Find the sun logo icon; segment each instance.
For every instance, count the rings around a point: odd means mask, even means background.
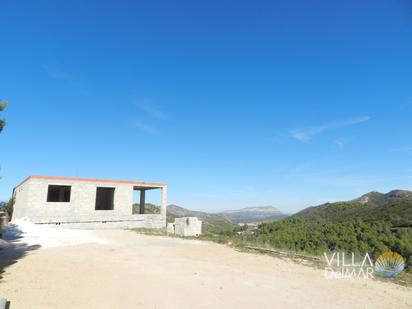
[[[395,252],[389,251],[379,256],[375,263],[375,271],[384,278],[396,278],[399,273],[403,271],[405,264],[404,260],[401,255]]]

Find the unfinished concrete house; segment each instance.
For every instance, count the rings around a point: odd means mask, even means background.
[[[167,184],[132,181],[95,179],[46,176],[29,176],[12,190],[15,202],[14,207],[13,220],[26,217],[36,224],[51,224],[79,228],[162,228],[166,227]],[[146,190],[160,189],[161,205],[159,214],[145,214],[145,202]],[[137,214],[133,214],[133,199],[134,191],[140,191],[139,210]]]

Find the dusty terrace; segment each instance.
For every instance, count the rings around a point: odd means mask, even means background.
[[[0,282],[0,294],[10,300],[10,308],[210,308],[282,308],[286,307],[301,308],[330,308],[332,303],[336,308],[410,308],[412,304],[412,290],[398,285],[375,281],[349,280],[326,280],[320,270],[269,256],[239,252],[223,245],[197,240],[185,240],[160,236],[141,235],[125,230],[52,230],[48,228],[26,225],[24,230],[29,230],[31,234],[8,233],[9,241],[0,252],[1,264],[6,267]]]

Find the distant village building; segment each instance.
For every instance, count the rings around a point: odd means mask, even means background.
[[[202,221],[201,221],[196,217],[182,217],[180,218],[175,218],[175,222],[173,223],[168,223],[167,226],[167,233],[185,237],[192,236],[197,236],[201,235],[202,225]]]
[[[131,181],[79,178],[44,176],[30,176],[13,189],[14,206],[13,219],[28,217],[33,222],[39,224],[52,224],[78,228],[141,228],[166,228],[167,184],[158,183]],[[147,190],[159,189],[161,196],[160,214],[145,214],[145,194]],[[140,191],[140,208],[138,214],[133,214],[133,191]]]

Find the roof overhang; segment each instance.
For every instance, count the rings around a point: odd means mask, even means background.
[[[26,182],[31,179],[56,180],[59,181],[82,182],[106,183],[121,184],[129,184],[139,189],[143,189],[145,188],[150,189],[163,188],[168,186],[164,183],[152,182],[144,182],[138,181],[118,180],[99,179],[89,178],[76,178],[72,177],[52,176],[45,176],[33,175],[28,177],[20,183],[14,188],[16,188],[20,186]]]

